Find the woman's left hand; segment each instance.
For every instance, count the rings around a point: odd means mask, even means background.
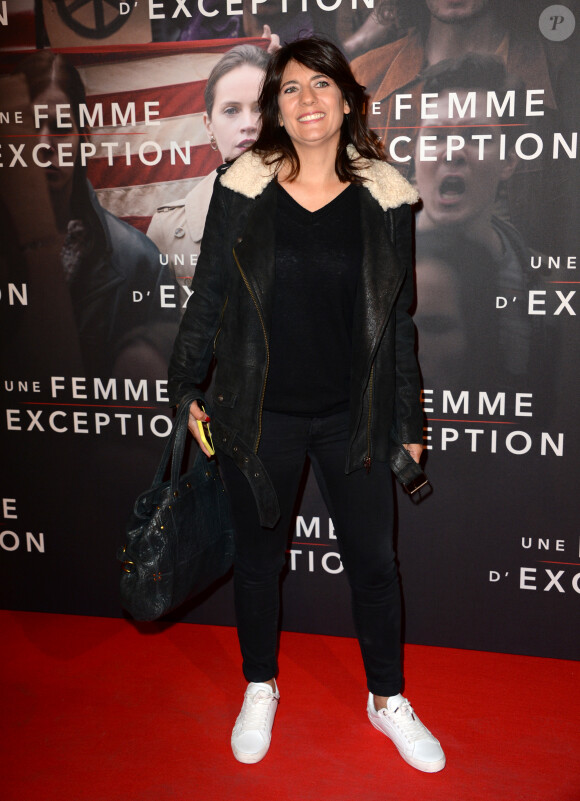
[[[423,449],[423,444],[413,443],[411,444],[403,444],[403,446],[409,453],[415,462],[419,463],[420,459]]]

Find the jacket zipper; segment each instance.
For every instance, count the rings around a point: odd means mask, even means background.
[[[246,287],[252,299],[259,317],[264,337],[266,352],[266,366],[260,401],[258,420],[258,432],[253,452],[257,453],[261,437],[262,429],[262,419],[263,405],[270,360],[270,355],[268,339],[264,320],[256,297],[252,290],[238,259],[234,247],[232,251],[237,266]]]
[[[214,357],[216,351],[217,341],[219,337],[221,330],[224,316],[227,305],[228,304],[229,296],[226,299],[221,311],[219,325],[213,341],[213,349]]]
[[[371,456],[371,428],[372,412],[373,390],[374,364],[373,360],[371,367],[369,378],[369,405],[367,423],[367,454],[363,460],[363,464],[368,475],[371,468],[372,461]],[[394,225],[392,215],[390,215],[391,221],[391,239],[395,242]],[[404,275],[399,281],[396,288],[395,298],[399,290],[404,279]],[[388,316],[392,313],[392,305]],[[384,326],[381,330],[384,331]]]
[[[373,389],[374,363],[372,364],[369,379],[369,406],[367,424],[367,453],[363,463],[367,473],[368,474],[371,468],[371,425],[372,411]]]

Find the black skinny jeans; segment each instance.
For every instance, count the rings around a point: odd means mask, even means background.
[[[399,580],[393,547],[393,494],[390,468],[386,463],[374,462],[369,474],[363,469],[345,475],[349,416],[347,412],[321,418],[309,418],[264,412],[259,454],[278,495],[281,517],[274,529],[260,527],[255,501],[247,480],[227,455],[220,454],[220,463],[225,484],[231,499],[236,528],[236,547],[234,586],[238,635],[242,652],[244,677],[249,681],[264,682],[277,675],[277,643],[279,620],[280,573],[285,563],[293,510],[306,455],[310,457],[317,481],[333,522],[342,559],[351,589],[354,621],[365,668],[368,688],[373,694],[387,696],[399,693],[402,685],[400,646],[401,622],[401,600]]]

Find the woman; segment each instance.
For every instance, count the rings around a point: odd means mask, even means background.
[[[258,95],[268,60],[268,54],[254,45],[239,45],[227,52],[216,64],[209,75],[204,94],[206,111],[202,117],[212,149],[219,152],[224,162],[232,161],[255,142],[259,128]],[[195,267],[195,259],[199,253],[201,240],[216,174],[214,170],[193,187],[185,198],[159,207],[151,222],[147,234],[157,246],[162,254],[166,254],[180,288],[182,311],[189,296],[188,290]]]
[[[84,374],[92,376],[125,375],[156,376],[164,372],[178,320],[173,311],[161,308],[160,285],[173,283],[169,273],[159,268],[159,255],[155,247],[143,234],[103,209],[86,177],[86,168],[81,161],[80,144],[88,135],[79,118],[79,107],[86,102],[84,86],[78,70],[61,55],[44,49],[24,59],[15,70],[25,78],[31,104],[40,110],[37,133],[40,158],[46,166],[36,168],[46,181],[49,207],[36,212],[45,218],[59,252],[63,292],[55,281],[48,289],[51,303],[59,307],[66,348],[70,352],[79,350]],[[30,216],[31,196],[20,195],[14,202],[12,211],[15,217]],[[38,247],[31,246],[27,255],[29,270],[38,263]],[[66,127],[58,122],[59,109],[70,107],[70,121],[65,114]],[[59,158],[58,145],[70,148],[64,159]],[[42,205],[45,194],[43,185],[38,192],[38,202]],[[143,302],[134,303],[134,293],[140,293]],[[35,284],[39,284],[41,277],[35,276]]]
[[[278,698],[276,657],[280,572],[284,564],[288,533],[304,460],[308,454],[333,522],[352,593],[354,617],[369,688],[367,712],[373,725],[393,740],[405,761],[427,773],[442,769],[446,760],[438,742],[420,722],[400,692],[400,591],[392,539],[393,499],[388,459],[391,440],[404,444],[418,462],[421,452],[422,426],[413,324],[407,311],[413,300],[411,257],[411,207],[417,192],[385,161],[378,139],[367,129],[363,113],[365,97],[338,48],[313,37],[288,44],[272,57],[261,93],[262,131],[252,150],[221,171],[215,185],[191,297],[177,337],[170,366],[170,393],[175,402],[198,397],[190,406],[190,428],[198,443],[197,421],[207,419],[198,390],[214,351],[218,362],[211,426],[236,522],[235,603],[244,674],[249,683],[232,736],[233,753],[240,762],[258,762],[267,752]]]

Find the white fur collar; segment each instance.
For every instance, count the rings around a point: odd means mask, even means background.
[[[389,208],[396,208],[405,203],[413,204],[419,200],[419,195],[412,185],[392,166],[379,160],[366,160],[359,155],[353,146],[349,144],[348,153],[353,161],[358,160],[358,172],[364,181],[363,185],[385,211]],[[260,195],[275,176],[276,170],[274,166],[265,164],[257,154],[250,151],[241,155],[220,177],[220,181],[223,186],[253,199]]]

